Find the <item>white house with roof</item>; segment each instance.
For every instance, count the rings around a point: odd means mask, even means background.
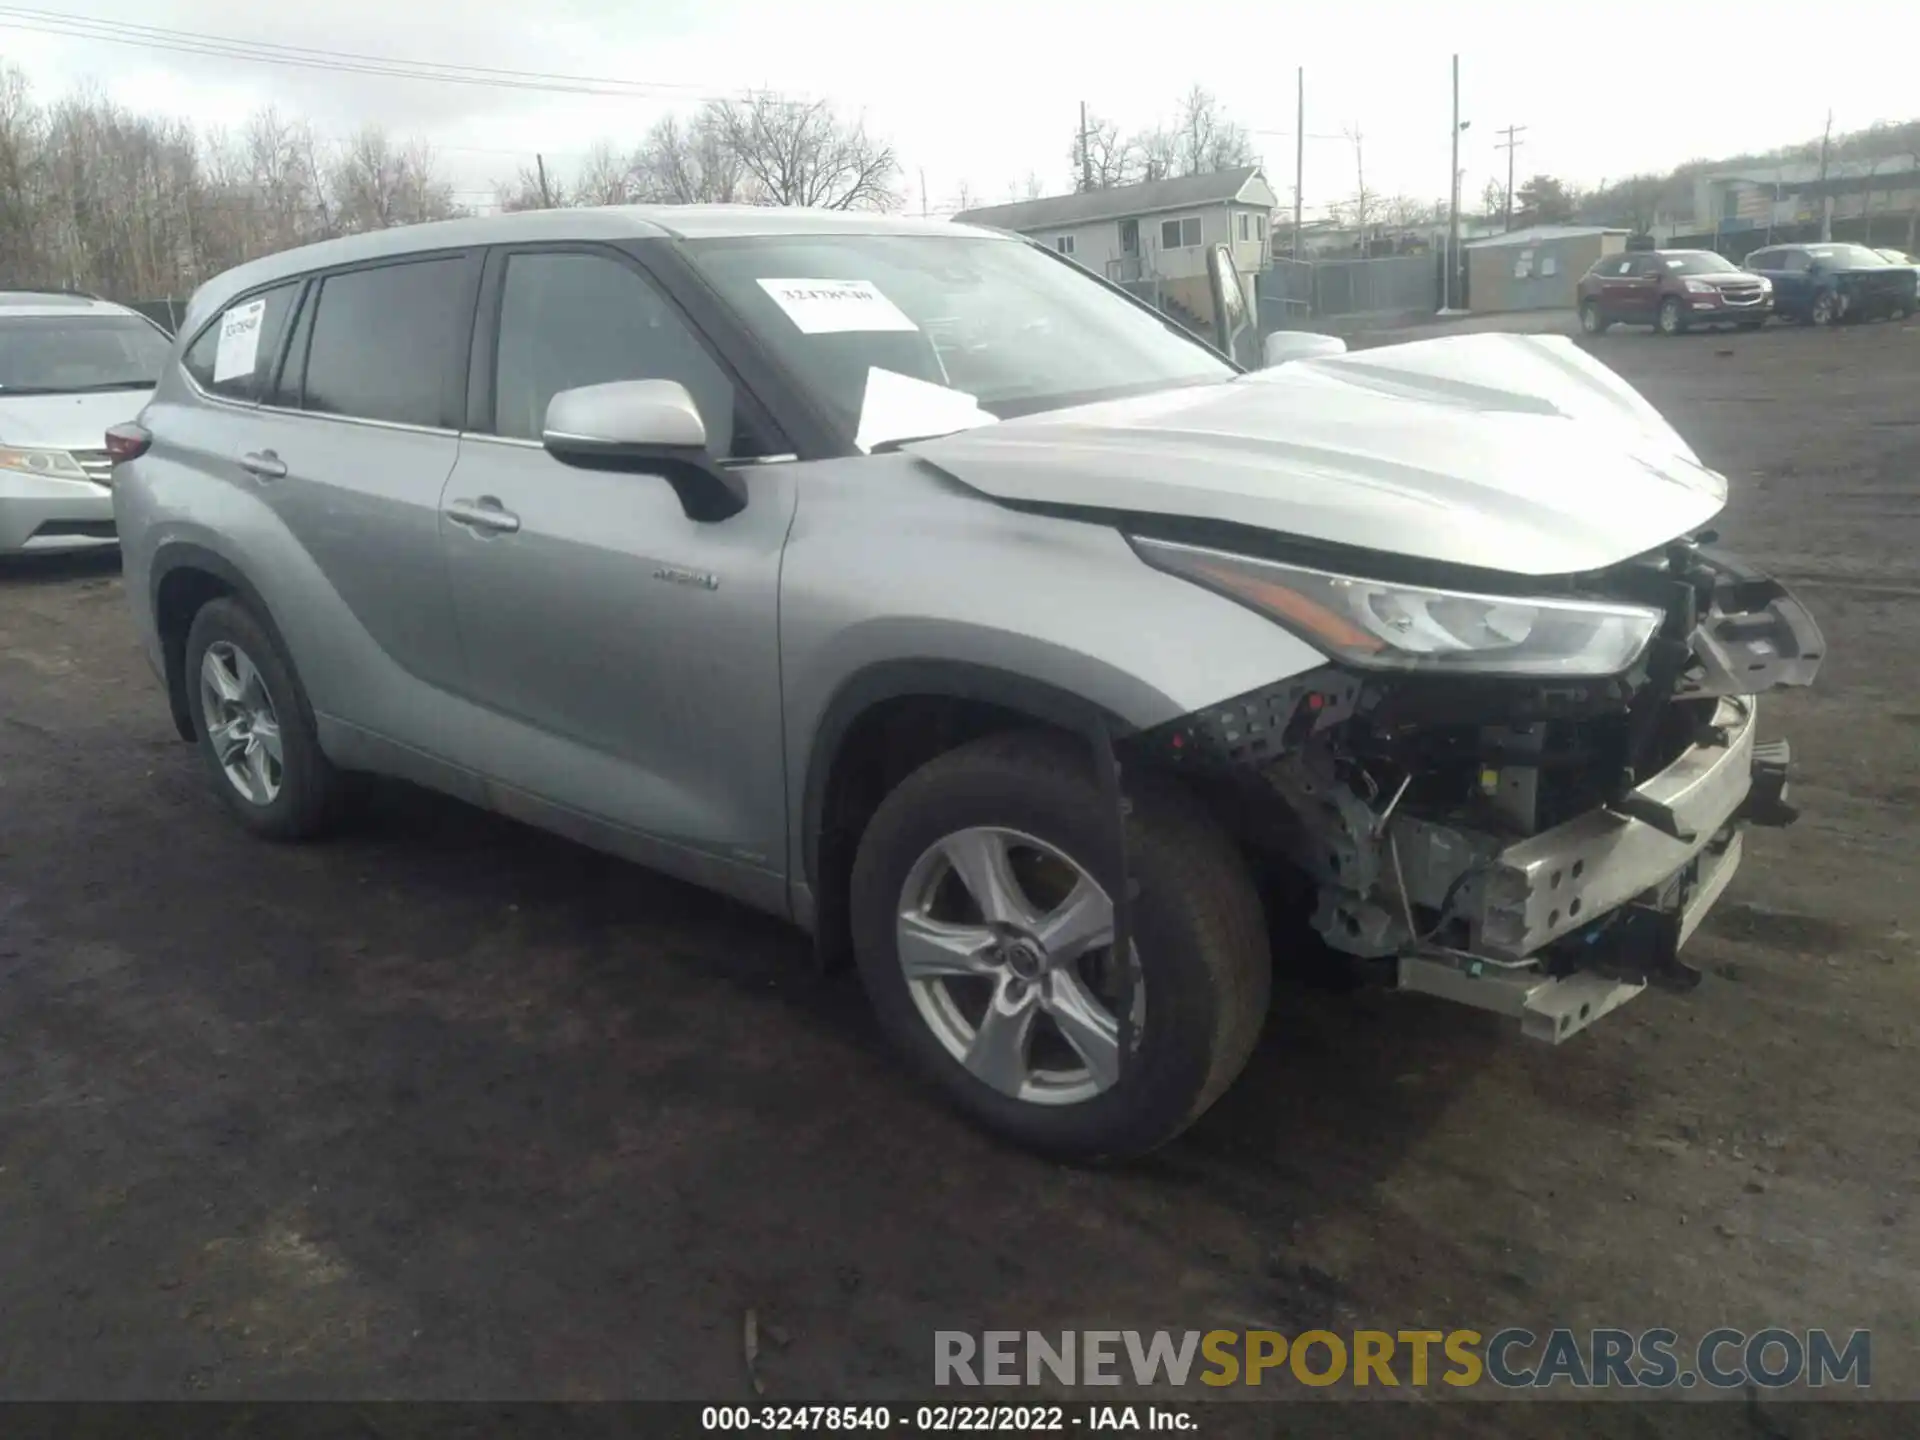
[[[1015,231],[1044,243],[1113,282],[1132,285],[1151,282],[1204,323],[1210,321],[1211,303],[1207,287],[1206,252],[1214,243],[1230,243],[1239,272],[1249,277],[1269,267],[1271,216],[1278,199],[1257,165],[963,211],[954,217],[957,221]]]

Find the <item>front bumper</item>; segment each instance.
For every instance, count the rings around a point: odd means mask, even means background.
[[[63,552],[109,547],[117,543],[111,489],[90,481],[45,478],[8,472],[0,477],[0,554]]]
[[[1743,305],[1726,304],[1719,297],[1707,295],[1690,295],[1685,298],[1688,320],[1692,322],[1715,323],[1755,323],[1764,321],[1774,315],[1773,297],[1768,296],[1753,304]]]
[[[1787,801],[1790,757],[1784,742],[1759,747],[1755,740],[1757,704],[1750,696],[1719,700],[1710,743],[1695,745],[1613,807],[1596,810],[1501,849],[1487,851],[1467,833],[1415,819],[1396,820],[1390,832],[1412,903],[1437,907],[1455,890],[1454,914],[1466,919],[1469,939],[1461,949],[1405,952],[1396,958],[1398,986],[1518,1017],[1527,1035],[1557,1043],[1578,1032],[1658,980],[1685,988],[1693,977],[1676,957],[1738,871],[1746,822],[1785,824],[1795,815]]]

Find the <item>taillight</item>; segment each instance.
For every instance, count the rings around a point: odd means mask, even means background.
[[[152,433],[139,423],[129,422],[110,427],[105,433],[105,447],[112,463],[116,464],[135,459],[145,453],[152,441]]]

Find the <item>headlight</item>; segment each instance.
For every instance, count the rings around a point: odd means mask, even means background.
[[[1712,293],[1716,287],[1707,282],[1698,280],[1686,280],[1684,284],[1687,291],[1691,293]]]
[[[1148,564],[1208,587],[1281,623],[1335,658],[1372,669],[1540,676],[1609,676],[1625,671],[1641,654],[1663,620],[1660,610],[1632,604],[1539,597],[1514,597],[1465,593],[1345,576],[1188,545],[1134,537],[1131,544]]]
[[[45,478],[84,480],[89,478],[78,462],[66,450],[5,446],[0,444],[0,470],[19,472]]]
[[[1763,277],[1757,277],[1759,287],[1762,292],[1769,292],[1773,288],[1770,279]]]

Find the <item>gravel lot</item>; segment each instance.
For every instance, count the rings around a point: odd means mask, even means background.
[[[1796,585],[1825,627],[1830,653],[1815,691],[1772,701],[1764,725],[1794,742],[1800,825],[1751,837],[1746,867],[1690,955],[1710,973],[1692,997],[1650,994],[1559,1051],[1524,1041],[1502,1021],[1412,997],[1280,991],[1262,1047],[1242,1082],[1185,1139],[1126,1171],[1071,1171],[1001,1148],[948,1115],[884,1054],[851,975],[815,979],[799,936],[733,905],[436,797],[381,787],[349,834],[312,848],[252,842],[221,814],[136,650],[113,563],[13,565],[0,579],[0,1397],[751,1397],[741,1351],[742,1313],[758,1313],[768,1398],[924,1396],[937,1329],[1669,1326],[1692,1338],[1715,1325],[1874,1328],[1874,1391],[1920,1398],[1920,965],[1920,323],[1663,340],[1619,331],[1593,344],[1735,482],[1725,539]],[[1454,1406],[1445,1428],[1504,1434],[1529,1407]]]

